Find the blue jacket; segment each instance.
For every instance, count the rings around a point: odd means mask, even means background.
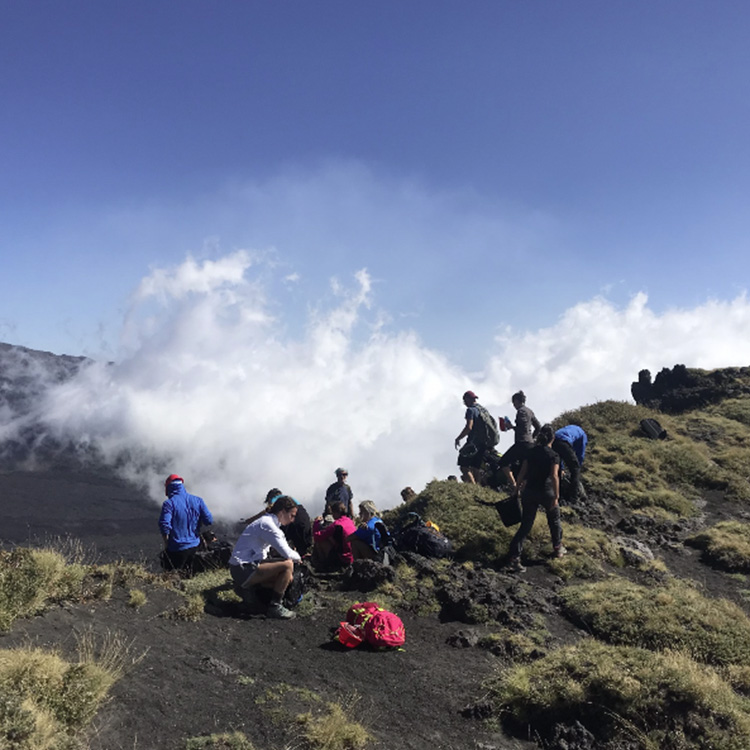
[[[376,551],[380,551],[381,535],[376,526],[377,523],[382,523],[381,519],[377,517],[372,517],[365,526],[360,527],[354,532],[357,537],[372,547]]]
[[[209,525],[213,523],[213,518],[202,498],[188,493],[182,482],[172,482],[167,489],[168,498],[163,503],[159,520],[159,527],[162,535],[168,536],[167,551],[175,551],[188,549],[198,546],[200,542],[199,532],[201,525]]]
[[[587,436],[584,430],[580,427],[576,425],[568,425],[555,432],[555,437],[568,443],[572,446],[580,465],[582,465],[584,460],[587,443]]]

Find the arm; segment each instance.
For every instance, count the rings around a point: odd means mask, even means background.
[[[283,532],[273,523],[271,523],[268,530],[273,539],[268,541],[270,541],[271,545],[282,557],[296,561],[300,561],[301,559],[300,555],[290,547]]]
[[[553,487],[555,494],[555,506],[559,503],[560,490],[559,473],[559,465],[556,461],[552,466],[551,471],[551,475],[553,482]]]
[[[532,435],[535,439],[537,435],[542,426],[536,417],[532,412],[532,416],[531,420],[533,429]]]
[[[203,500],[201,498],[200,507],[200,522],[202,525],[209,526],[213,524],[213,518],[211,513]]]
[[[457,449],[461,440],[469,435],[473,427],[473,419],[467,417],[466,424],[462,431],[456,438],[454,444]]]
[[[170,500],[167,500],[163,503],[158,524],[162,537],[164,546],[166,549],[168,542],[171,531],[172,505]]]

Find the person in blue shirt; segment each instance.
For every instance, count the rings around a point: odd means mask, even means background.
[[[359,504],[359,527],[348,538],[351,546],[354,559],[377,559],[381,546],[382,539],[378,524],[383,524],[375,505],[372,501],[366,500]]]
[[[571,491],[569,498],[570,502],[575,502],[582,497],[584,493],[580,481],[580,474],[585,455],[588,440],[586,432],[579,426],[571,424],[558,429],[555,433],[555,438],[552,444],[552,449],[559,455],[562,462],[569,470]]]
[[[202,498],[188,493],[184,486],[184,480],[178,474],[172,474],[165,480],[165,493],[167,498],[163,503],[158,523],[164,543],[164,559],[167,569],[174,569],[192,573],[193,558],[201,543],[200,530],[202,525],[212,525],[213,517]]]

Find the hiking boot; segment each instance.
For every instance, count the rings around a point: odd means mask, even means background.
[[[279,603],[273,602],[268,607],[266,615],[267,617],[275,619],[284,619],[286,620],[295,618],[296,614]]]
[[[560,558],[564,557],[567,553],[567,549],[562,545],[561,545],[553,549],[553,558]]]
[[[526,569],[521,562],[520,558],[512,558],[508,563],[507,567],[510,572],[521,573],[525,572]]]

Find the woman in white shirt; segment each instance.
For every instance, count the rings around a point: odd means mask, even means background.
[[[259,602],[255,595],[254,587],[261,586],[272,589],[272,597],[266,613],[270,617],[285,619],[294,618],[294,613],[282,605],[283,596],[293,577],[294,562],[301,559],[299,554],[289,546],[281,527],[290,524],[296,516],[297,508],[295,501],[290,496],[282,495],[275,500],[269,511],[258,518],[247,526],[235,545],[229,564],[235,590],[250,607],[258,606]],[[268,559],[271,547],[279,554],[282,559]]]

